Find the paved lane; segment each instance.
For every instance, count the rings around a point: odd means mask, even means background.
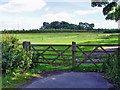
[[[109,83],[104,79],[102,77],[100,74],[101,73],[93,72],[67,72],[62,74],[49,76],[45,78],[37,80],[38,81],[35,81],[26,87],[27,88],[108,88],[113,87],[113,85]]]

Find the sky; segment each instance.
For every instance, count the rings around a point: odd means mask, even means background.
[[[10,29],[14,30],[21,29],[39,29],[43,24],[43,22],[48,22],[50,23],[54,21],[65,21],[69,23],[76,24],[78,25],[79,23],[80,22],[94,23],[95,25],[94,29],[95,28],[118,28],[118,22],[113,21],[109,20],[105,20],[105,17],[102,12],[103,8],[104,7],[91,7],[91,1],[89,0],[0,0],[0,30],[4,30],[5,29],[10,30]]]

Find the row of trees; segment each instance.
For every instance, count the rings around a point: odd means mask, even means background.
[[[43,26],[39,29],[69,29],[82,30],[92,30],[93,29],[95,25],[92,23],[93,24],[79,22],[79,25],[73,24],[67,23],[69,22],[61,21],[62,22],[56,21],[54,21],[50,23],[47,22],[43,22]]]

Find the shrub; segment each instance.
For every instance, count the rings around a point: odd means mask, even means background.
[[[109,63],[108,65],[107,60],[108,58],[103,59],[104,63],[103,68],[102,66],[103,71],[107,74],[106,75],[105,77],[109,80],[113,82],[114,82],[116,87],[119,88],[120,84],[120,59],[119,61],[120,55],[118,54],[119,55],[115,55],[110,58]]]
[[[13,36],[11,36],[5,35],[7,36],[3,36],[2,39],[2,70],[3,74],[7,75],[8,74],[12,74],[18,72],[22,72],[29,69],[30,65],[32,62],[32,53],[29,51],[25,51],[23,48],[19,47],[18,43],[18,39]]]

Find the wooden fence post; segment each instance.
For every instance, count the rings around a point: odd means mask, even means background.
[[[76,42],[72,42],[72,67],[75,67],[76,57],[76,46],[73,45],[76,45]]]
[[[28,45],[30,45],[30,42],[25,41],[24,43],[23,41],[23,48],[27,49],[25,50],[28,51],[31,49]]]

